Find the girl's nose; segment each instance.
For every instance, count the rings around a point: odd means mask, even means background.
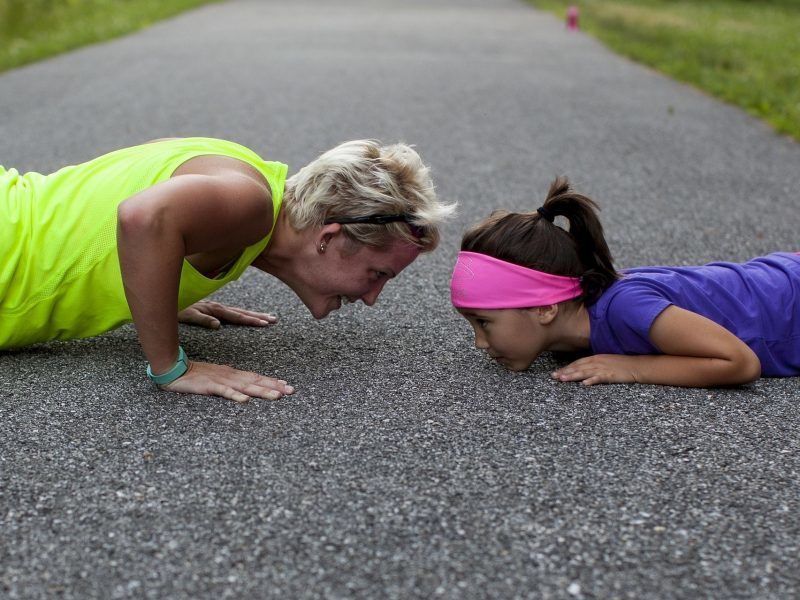
[[[488,341],[480,334],[476,333],[475,338],[475,348],[485,350],[489,348]]]

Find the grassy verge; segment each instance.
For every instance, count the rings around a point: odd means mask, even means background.
[[[118,36],[141,28],[190,8],[218,0],[0,0],[0,72],[81,46]]]
[[[800,0],[529,0],[533,5],[551,11],[564,19],[568,5],[579,6],[581,27],[616,51],[683,81],[690,83],[767,121],[778,131],[800,140],[800,11]]]

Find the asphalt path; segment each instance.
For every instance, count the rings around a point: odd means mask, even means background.
[[[468,326],[449,308],[448,277],[463,229],[495,208],[536,209],[553,175],[565,174],[599,203],[618,266],[698,263],[800,248],[800,147],[738,110],[617,56],[583,34],[567,32],[558,20],[513,0],[296,1],[242,0],[207,6],[123,38],[0,75],[0,165],[49,172],[120,147],[163,136],[208,135],[237,140],[295,170],[337,142],[365,137],[413,142],[433,170],[440,196],[461,203],[438,251],[420,259],[387,288],[376,307],[351,306],[318,323],[281,283],[254,271],[219,294],[221,301],[277,312],[281,323],[266,331],[231,327],[215,332],[185,327],[181,339],[191,356],[285,377],[300,390],[289,400],[243,404],[157,392],[144,375],[144,362],[130,326],[91,340],[48,344],[0,355],[0,596],[9,598],[788,598],[800,595],[799,379],[767,380],[736,389],[690,390],[652,386],[584,386],[550,382],[551,357],[523,374],[509,374],[472,347]]]

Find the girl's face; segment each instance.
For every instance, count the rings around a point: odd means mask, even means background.
[[[529,309],[505,309],[499,310],[457,309],[469,321],[474,331],[476,348],[487,350],[488,355],[512,371],[525,371],[546,347],[547,343],[545,329],[540,322],[537,308]]]

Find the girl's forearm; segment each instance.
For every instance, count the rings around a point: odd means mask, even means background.
[[[690,387],[708,387],[745,384],[755,380],[760,376],[760,369],[755,368],[752,361],[720,358],[709,358],[663,355],[624,356],[629,365],[636,382],[642,383]]]
[[[761,367],[759,358],[744,342],[722,326],[696,313],[670,305],[654,321],[649,332],[651,341],[664,355],[658,356],[642,356],[640,362],[641,377],[648,382],[691,387],[704,387],[741,384],[750,382],[760,377]]]
[[[744,351],[732,353],[725,357],[691,357],[666,354],[660,355],[634,355],[600,354],[584,357],[554,372],[552,376],[559,381],[580,381],[587,385],[607,383],[640,383],[692,387],[707,387],[743,384],[757,379],[760,375],[760,364],[757,358],[745,345]]]

